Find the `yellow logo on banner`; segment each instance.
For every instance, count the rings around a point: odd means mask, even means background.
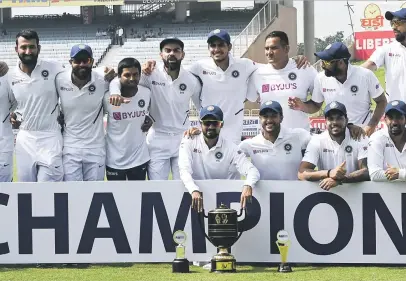
[[[0,8],[20,7],[45,7],[49,6],[49,0],[0,0]]]
[[[109,5],[124,5],[124,0],[50,0],[50,6],[90,6]]]

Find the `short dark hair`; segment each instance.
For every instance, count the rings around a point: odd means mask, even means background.
[[[282,31],[273,31],[267,35],[265,39],[265,41],[270,38],[279,38],[280,40],[281,45],[289,45],[289,41],[288,37],[286,33]]]
[[[134,67],[138,69],[141,75],[141,66],[140,62],[137,59],[129,57],[121,60],[118,65],[118,76],[121,76],[122,73],[124,68],[130,68]]]
[[[21,37],[25,38],[26,40],[30,40],[35,39],[38,46],[39,44],[39,38],[38,34],[35,30],[31,29],[24,29],[17,33],[16,38],[16,45],[18,45],[18,38]]]

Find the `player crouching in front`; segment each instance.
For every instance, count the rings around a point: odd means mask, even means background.
[[[300,180],[316,181],[320,181],[319,185],[323,190],[328,190],[342,183],[352,183],[370,180],[367,165],[367,157],[368,139],[364,138],[359,141],[352,139],[347,128],[348,120],[346,107],[341,103],[333,101],[325,107],[324,113],[326,120],[327,130],[321,134],[313,136],[306,149],[304,157],[300,166],[298,176]],[[313,170],[318,166],[318,171]]]

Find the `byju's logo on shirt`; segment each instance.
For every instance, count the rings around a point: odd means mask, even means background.
[[[335,92],[336,90],[337,89],[333,89],[323,88],[322,91],[325,92]]]
[[[139,117],[144,117],[145,115],[145,110],[141,110],[143,111],[124,112],[113,112],[113,119],[116,120],[120,120],[133,119]]]
[[[387,54],[390,56],[388,57],[399,57],[402,55],[398,54],[389,52],[391,53]]]
[[[13,86],[20,83],[24,81],[23,79],[19,79],[21,80],[12,81],[12,86]]]
[[[280,84],[271,84],[270,86],[267,84],[263,85],[262,90],[264,90],[264,87],[264,86],[268,86],[269,87],[265,87],[265,89],[268,88],[268,93],[270,87],[270,91],[274,92],[275,91],[279,91],[288,90],[292,89],[293,90],[297,89],[297,85],[296,83],[292,83],[284,84],[286,83],[282,83]]]
[[[216,72],[203,70],[203,75],[216,75]]]
[[[62,91],[73,91],[74,89],[73,88],[69,88],[61,86],[60,89]]]
[[[161,86],[165,86],[165,83],[163,82],[152,81],[152,85]]]
[[[270,150],[262,149],[254,149],[253,152],[254,155],[260,153],[268,153],[269,151]]]
[[[200,149],[194,148],[193,151],[193,153],[202,153]]]

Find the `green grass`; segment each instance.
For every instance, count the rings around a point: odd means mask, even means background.
[[[276,272],[276,266],[268,267],[237,266],[237,273],[233,274],[216,274],[195,266],[190,267],[191,273],[187,274],[172,274],[170,264],[123,264],[104,266],[95,265],[84,269],[60,267],[50,268],[21,267],[13,268],[0,267],[0,280],[14,281],[18,280],[41,281],[61,280],[66,281],[74,280],[87,281],[93,280],[98,281],[134,281],[138,280],[147,281],[187,280],[200,281],[245,281],[249,280],[258,281],[288,280],[315,281],[347,281],[374,281],[383,280],[398,281],[405,280],[405,268],[383,267],[313,267],[309,266],[303,267],[293,267],[293,273],[282,274]]]

